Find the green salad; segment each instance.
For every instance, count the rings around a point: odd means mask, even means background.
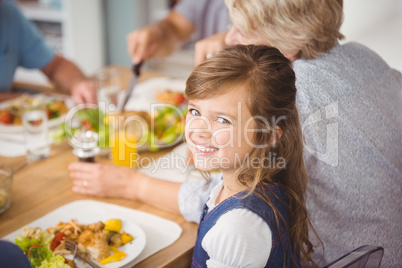
[[[97,109],[87,108],[89,109],[82,109],[77,111],[74,116],[72,122],[63,122],[58,126],[56,130],[51,133],[51,136],[56,143],[62,142],[65,138],[70,139],[76,132],[81,130],[84,128],[87,130],[91,130],[99,134],[99,146],[102,148],[107,148],[109,145],[109,134],[108,129],[104,122],[105,114],[101,110]]]
[[[70,268],[70,266],[65,263],[65,258],[62,256],[54,254],[54,252],[49,248],[53,240],[54,242],[55,235],[43,230],[40,228],[36,228],[24,227],[22,234],[16,235],[15,242],[21,249],[28,258],[33,267],[40,268]]]
[[[148,116],[151,122],[147,122],[147,129],[143,129],[141,140],[145,138],[149,148],[149,150],[154,151],[175,145],[183,140],[184,133],[185,117],[187,114],[187,104],[183,104],[180,106],[173,106],[171,105],[161,106],[155,109],[153,113]],[[78,131],[83,129],[87,130],[91,130],[95,132],[99,135],[99,141],[98,143],[100,148],[109,148],[109,126],[104,113],[97,108],[89,108],[87,109],[82,109],[77,111],[72,120],[75,123],[64,122],[59,125],[56,131],[52,132],[51,136],[56,143],[70,138]]]

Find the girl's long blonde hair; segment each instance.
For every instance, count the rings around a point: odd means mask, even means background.
[[[247,97],[244,101],[255,121],[258,129],[253,138],[254,144],[261,145],[254,148],[250,154],[250,158],[264,159],[257,168],[245,165],[238,170],[238,181],[248,187],[250,191],[258,194],[273,208],[277,223],[281,221],[286,225],[290,242],[292,246],[292,258],[295,262],[300,251],[302,260],[311,261],[313,246],[309,239],[308,232],[311,224],[308,218],[304,197],[307,185],[307,177],[303,159],[303,146],[302,135],[296,103],[295,75],[291,66],[291,62],[280,53],[278,49],[260,45],[238,45],[217,53],[210,59],[195,67],[186,84],[186,99],[206,99],[223,94],[241,86]],[[283,217],[264,193],[267,185],[278,185],[285,193],[288,200],[282,200],[288,211],[288,225]],[[272,165],[263,161],[269,161],[273,157],[285,159],[285,165]],[[278,138],[276,130],[277,125],[284,133]],[[267,122],[271,123],[267,132]]]

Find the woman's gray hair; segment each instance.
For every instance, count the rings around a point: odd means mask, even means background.
[[[292,55],[298,58],[317,58],[321,53],[326,52],[335,46],[338,40],[344,37],[339,31],[343,21],[343,0],[232,0],[224,0],[227,6],[233,23],[240,31],[255,33],[267,42],[266,44],[277,48],[286,56]]]

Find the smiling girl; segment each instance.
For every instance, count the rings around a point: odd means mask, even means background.
[[[311,261],[310,255],[313,251],[313,246],[308,237],[309,222],[304,201],[307,179],[302,156],[302,136],[295,101],[296,96],[295,77],[290,61],[281,54],[277,49],[265,46],[238,46],[222,51],[195,68],[187,81],[186,90],[189,111],[186,124],[186,140],[194,158],[195,166],[204,171],[220,170],[222,174],[222,182],[213,188],[201,216],[196,244],[193,255],[192,267],[300,267],[300,259]],[[282,161],[273,161],[273,157]]]

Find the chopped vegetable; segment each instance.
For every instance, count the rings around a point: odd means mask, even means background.
[[[37,229],[26,227],[23,230],[25,236],[21,235],[16,235],[15,243],[22,249],[26,255],[29,249],[29,248],[33,246],[34,245],[41,245],[44,247],[49,247],[50,243],[53,239],[54,235],[47,232],[39,228]]]
[[[70,268],[70,266],[66,264],[65,265],[65,260],[63,256],[56,255],[49,249],[40,245],[33,245],[29,250],[29,254],[28,258],[31,263],[34,267],[41,268]]]
[[[33,267],[42,268],[52,267],[53,268],[71,268],[64,263],[65,259],[61,256],[56,256],[50,248],[50,245],[56,236],[52,234],[39,228],[32,228],[25,226],[22,231],[23,235],[16,235],[15,243],[20,247],[27,256]],[[59,240],[61,235],[58,235]]]
[[[64,101],[65,100],[61,100],[42,96],[31,96],[27,94],[23,94],[22,96],[16,98],[9,102],[8,106],[1,110],[0,111],[0,124],[9,125],[22,125],[22,108],[24,103],[45,103],[46,108],[46,112],[48,119],[55,119],[68,112],[68,108]]]
[[[52,256],[48,259],[43,260],[39,268],[72,268],[67,264],[65,262],[65,258],[59,255],[52,254],[54,255]]]
[[[38,247],[32,248],[32,246],[29,250],[29,254],[28,258],[33,266],[36,267],[40,267],[42,262],[44,260],[52,258],[54,255],[54,253],[49,249],[45,247]]]
[[[85,225],[79,224],[73,219],[68,222],[59,222],[56,226],[47,228],[46,231],[39,227],[33,228],[26,226],[22,229],[21,234],[17,234],[15,241],[17,245],[21,248],[31,263],[34,268],[61,268],[74,267],[73,261],[64,258],[63,255],[71,253],[69,249],[66,248],[64,239],[68,239],[74,241],[80,246],[80,250],[94,260],[101,261],[107,263],[111,261],[120,261],[126,257],[126,253],[119,251],[117,248],[123,245],[134,239],[131,235],[124,232],[120,233],[122,230],[122,220],[112,218],[104,222],[100,221]]]
[[[119,219],[109,219],[104,222],[105,225],[104,229],[107,230],[115,232],[120,232],[120,231],[122,227],[122,221]]]
[[[64,122],[59,125],[56,131],[54,131],[50,134],[54,141],[57,143],[62,141],[66,138],[70,139],[75,133],[83,128],[86,130],[91,130],[95,132],[99,135],[99,139],[98,143],[100,148],[107,148],[109,145],[109,130],[104,121],[105,115],[101,110],[88,108],[89,109],[82,109],[77,111],[74,117],[78,122],[77,126],[71,126]]]
[[[121,236],[122,242],[123,245],[128,243],[132,241],[134,239],[132,235],[128,234],[125,232],[123,232]]]
[[[115,253],[99,262],[102,264],[106,264],[112,262],[110,261],[114,261],[116,262],[121,260],[125,258],[126,257],[126,253],[123,252],[118,250],[116,247],[112,246],[108,247]]]
[[[32,245],[31,248],[30,246],[27,252],[27,256],[30,257],[31,257],[30,250],[37,247],[42,247],[42,245],[34,244],[36,245]]]
[[[61,242],[64,238],[66,236],[64,232],[60,232],[56,233],[54,238],[51,242],[50,244],[50,248],[53,252],[55,248],[60,245]]]

